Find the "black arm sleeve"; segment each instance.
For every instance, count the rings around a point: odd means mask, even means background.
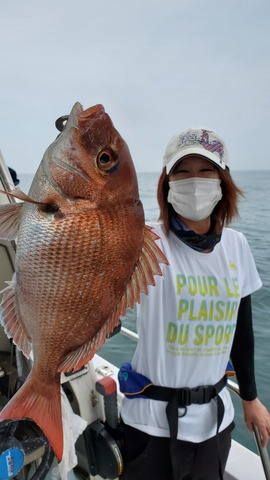
[[[239,386],[241,398],[244,400],[254,400],[257,396],[254,367],[254,336],[252,322],[252,318],[251,297],[250,295],[241,299],[241,300],[238,312],[236,330],[231,352],[231,358],[236,374]]]

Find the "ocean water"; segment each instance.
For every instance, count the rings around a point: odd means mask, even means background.
[[[245,192],[245,198],[240,201],[240,217],[232,226],[243,233],[247,238],[254,256],[258,271],[263,283],[263,287],[252,295],[254,332],[255,336],[255,359],[258,396],[270,411],[270,284],[270,170],[266,171],[238,171],[232,172],[233,177],[237,184]],[[146,221],[155,221],[158,216],[158,208],[156,198],[156,192],[159,173],[138,173],[138,179],[141,199],[144,206]],[[121,335],[117,335],[107,341],[105,345],[100,349],[99,353],[111,362],[119,366],[121,362],[132,359],[135,348],[135,342]],[[236,414],[235,413],[236,428],[233,437],[252,450],[256,451],[253,435],[247,431],[242,416],[241,401],[232,393]],[[136,308],[135,311],[128,311],[126,317],[123,321],[123,325],[136,332]],[[32,180],[32,175],[19,174],[20,181],[20,188],[27,193]]]

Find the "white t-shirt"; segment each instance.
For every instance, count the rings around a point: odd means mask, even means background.
[[[262,284],[260,279],[247,241],[242,234],[232,229],[224,228],[221,239],[212,252],[206,254],[196,251],[185,244],[172,233],[167,238],[162,223],[153,226],[160,239],[158,243],[169,261],[170,266],[162,265],[163,277],[155,277],[156,287],[150,286],[148,296],[141,294],[141,304],[137,307],[139,341],[132,362],[132,367],[150,379],[156,385],[178,388],[185,387],[192,388],[203,385],[215,385],[224,375],[229,359],[236,325],[238,308],[241,299],[260,288]],[[131,399],[123,398],[121,414],[125,423],[151,435],[169,437],[169,429],[165,411],[167,402],[148,399]],[[195,442],[201,442],[216,435],[217,415],[216,398],[209,403],[201,405],[192,404],[187,409],[187,414],[178,420],[178,439]],[[225,407],[225,412],[220,431],[227,427],[233,420],[234,411],[229,392],[225,387],[220,394]],[[179,408],[179,416],[183,412]]]

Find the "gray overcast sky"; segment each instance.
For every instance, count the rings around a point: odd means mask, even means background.
[[[270,110],[270,0],[142,0],[47,0],[43,2],[35,0],[1,0],[0,33],[0,125],[0,148],[7,163],[21,173],[35,172],[45,150],[57,134],[54,124],[55,119],[70,112],[72,106],[77,100],[86,108],[97,103],[102,103],[111,117],[116,127],[129,145],[137,171],[160,171],[165,147],[171,137],[179,131],[191,126],[202,126],[218,131],[225,140],[230,154],[232,170],[269,169]]]

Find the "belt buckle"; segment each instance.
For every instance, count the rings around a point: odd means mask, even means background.
[[[210,399],[211,399],[209,391],[209,388],[206,386],[198,386],[200,387],[191,388],[190,391],[190,403],[198,404],[202,404],[209,403]]]
[[[178,391],[178,408],[189,406],[192,402],[191,403],[190,389],[186,387],[187,388],[183,388],[177,389]]]

